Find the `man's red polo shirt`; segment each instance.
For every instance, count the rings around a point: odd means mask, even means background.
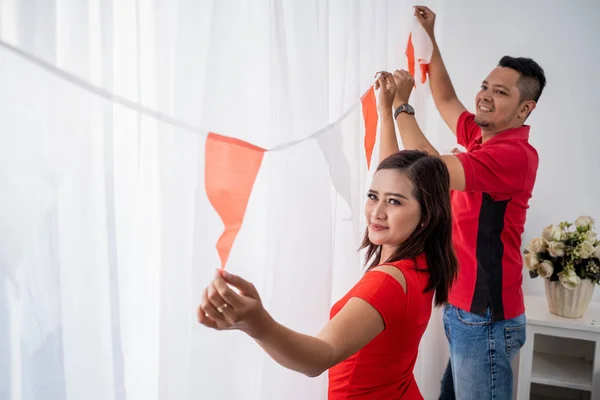
[[[538,153],[528,142],[530,128],[526,125],[505,131],[482,143],[481,128],[475,123],[473,114],[465,112],[459,118],[457,126],[457,141],[468,150],[457,155],[464,168],[466,183],[465,191],[452,191],[451,195],[453,215],[453,241],[459,264],[458,278],[449,295],[449,303],[468,312],[483,314],[490,305],[494,320],[498,321],[513,318],[525,312],[522,288],[522,267],[521,240],[528,207],[535,181],[538,167]]]

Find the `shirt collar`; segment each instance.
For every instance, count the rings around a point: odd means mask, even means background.
[[[519,127],[510,129],[500,132],[490,139],[482,145],[487,145],[496,142],[506,140],[529,140],[530,125],[524,125]],[[481,131],[478,137],[477,136],[476,142],[481,145],[482,143]]]

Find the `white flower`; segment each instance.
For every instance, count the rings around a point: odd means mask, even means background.
[[[552,241],[553,239],[553,235],[552,231],[553,225],[548,225],[543,229],[542,234],[543,239],[544,239],[547,241]]]
[[[545,252],[547,247],[546,242],[541,238],[538,237],[531,240],[528,246],[528,250],[533,253],[538,253]]]
[[[538,275],[542,277],[543,278],[550,278],[550,277],[554,271],[554,265],[552,265],[552,261],[547,260],[543,260],[540,264],[537,271]]]
[[[586,240],[590,241],[591,242],[595,242],[597,238],[597,233],[593,231],[589,230],[585,235]]]
[[[548,250],[549,254],[553,257],[560,257],[564,256],[564,252],[565,244],[562,242],[560,242],[553,241],[548,244]]]
[[[560,241],[565,240],[566,236],[562,228],[558,225],[552,225],[551,230],[551,238],[550,240],[556,241]]]
[[[564,270],[558,274],[560,283],[567,289],[573,289],[577,287],[580,283],[581,280],[573,270],[568,270],[566,269]]]
[[[594,225],[595,221],[589,216],[584,216],[582,215],[577,218],[574,224],[575,224],[576,227],[581,227],[590,226]]]
[[[596,246],[594,250],[593,257],[596,258],[600,259],[600,245],[599,245],[597,246]]]
[[[539,264],[539,260],[536,253],[526,253],[524,256],[524,262],[526,267],[528,271],[535,271],[537,268]]]
[[[553,266],[552,262],[548,260],[544,260],[541,264],[540,262],[537,272],[540,277],[545,278],[550,278],[553,272]]]
[[[595,248],[593,244],[589,241],[585,241],[580,244],[579,249],[579,253],[581,258],[584,259],[590,258],[595,252]]]

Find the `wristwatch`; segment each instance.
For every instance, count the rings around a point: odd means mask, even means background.
[[[394,121],[400,113],[405,112],[410,115],[415,115],[415,113],[414,109],[411,105],[407,104],[403,104],[396,109],[394,113]]]

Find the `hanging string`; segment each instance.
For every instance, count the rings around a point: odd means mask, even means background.
[[[100,87],[94,85],[82,79],[32,55],[0,39],[0,47],[5,49],[59,78],[88,92],[131,110],[155,119],[161,122],[185,131],[192,132],[207,138],[209,130],[203,129],[167,115],[136,102],[134,102]],[[314,139],[326,133],[333,128],[338,125],[355,110],[361,103],[359,100],[353,104],[335,121],[309,135],[302,139],[283,143],[266,150],[267,151],[279,151],[284,150],[308,140]]]

